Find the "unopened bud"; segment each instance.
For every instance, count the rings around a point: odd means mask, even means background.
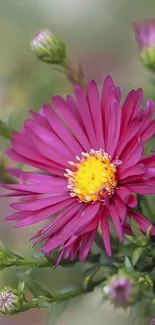
[[[6,315],[9,315],[14,314],[18,312],[21,306],[21,301],[17,291],[14,289],[7,287],[6,287],[0,291],[0,312]]]
[[[139,22],[135,22],[134,25],[134,30],[137,42],[139,46],[140,50],[140,56],[141,60],[144,65],[145,66],[155,72],[155,19],[149,19],[151,20],[147,20]]]
[[[31,42],[31,48],[35,55],[41,60],[47,63],[56,64],[61,64],[65,61],[66,57],[66,46],[64,42],[59,38],[55,36],[48,30],[42,30],[35,36]]]
[[[127,307],[132,304],[135,300],[137,295],[137,287],[135,281],[127,275],[115,275],[117,276],[113,276],[110,281],[106,284],[104,288],[103,287],[104,296],[108,299],[117,307]]]

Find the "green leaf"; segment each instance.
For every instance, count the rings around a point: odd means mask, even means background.
[[[137,242],[136,238],[130,235],[127,235],[126,233],[125,237],[130,241],[135,244],[137,244]]]
[[[151,303],[150,305],[150,300],[143,300],[145,301],[137,302],[130,308],[130,310],[127,321],[127,325],[143,325],[150,324],[150,317],[148,316]]]
[[[100,265],[105,266],[112,267],[113,265],[113,263],[119,263],[120,261],[120,259],[119,258],[115,258],[109,257],[108,256],[105,252],[102,252],[100,256],[99,261]]]
[[[27,274],[17,269],[16,273],[17,275],[18,280],[20,280],[20,281],[25,283],[25,285],[33,295],[35,298],[40,296],[44,296],[49,298],[53,296],[49,293],[49,292],[42,288],[39,284],[34,281],[32,277],[31,277]]]
[[[128,257],[125,257],[125,267],[127,272],[129,273],[133,273],[134,271],[134,269]]]
[[[96,264],[89,268],[84,271],[84,288],[85,292],[87,292],[92,290],[92,279],[99,270],[100,269],[100,265],[98,264]]]
[[[152,227],[151,224],[147,229],[146,233],[146,237],[148,241],[149,243],[150,241],[150,235]]]
[[[33,258],[38,261],[48,261],[47,257],[46,256],[46,255],[41,252],[36,252],[33,254]]]
[[[134,219],[132,217],[131,220],[131,228],[136,238],[136,241],[137,245],[142,246],[143,246],[143,247],[147,245],[148,243],[147,239],[140,229],[138,225]]]
[[[143,254],[144,252],[147,248],[145,247],[139,247],[135,249],[133,253],[132,259],[132,263],[134,267],[137,263],[139,259]]]
[[[86,269],[83,274],[84,276],[84,278],[88,276],[91,277],[93,277],[97,272],[100,268],[100,266],[101,265],[97,264],[95,265],[94,265]]]
[[[103,251],[104,249],[103,241],[101,235],[100,236],[99,232],[97,232],[96,235],[95,241],[99,248]]]
[[[130,308],[130,310],[127,321],[127,325],[133,325],[133,324],[137,325],[137,320],[138,322],[141,318],[141,310],[140,305],[141,304],[137,303],[135,305]]]
[[[150,275],[148,274],[146,274],[145,277],[148,284],[152,287],[153,287],[153,282]]]
[[[14,131],[10,128],[8,126],[4,121],[0,120],[0,136],[6,139],[9,139],[10,141],[11,137],[11,132]]]
[[[11,251],[11,250],[0,241],[0,251],[2,252],[7,256],[14,259],[22,259],[24,258],[20,256]]]
[[[46,321],[46,325],[54,325],[58,319],[62,314],[70,303],[70,300],[66,300],[68,301],[59,302],[55,303],[54,302],[48,310],[47,318]]]
[[[117,257],[121,257],[128,256],[129,257],[130,256],[131,258],[133,251],[133,246],[131,243],[126,246],[122,246],[117,254]]]
[[[148,196],[143,195],[141,202],[141,206],[142,206],[143,213],[149,221],[150,220],[153,224],[155,219],[154,210],[154,197],[153,199],[152,195],[146,195]]]

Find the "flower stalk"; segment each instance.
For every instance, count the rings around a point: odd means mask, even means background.
[[[86,289],[81,286],[81,287],[74,290],[69,291],[64,293],[59,293],[50,297],[42,296],[37,297],[30,301],[23,300],[20,310],[18,310],[18,313],[24,312],[35,308],[45,308],[50,307],[53,303],[60,302],[61,302],[72,299],[80,295],[84,294],[88,292],[93,291],[94,288],[99,285],[105,281],[105,277],[91,283],[91,286],[87,292],[84,290]]]
[[[86,84],[83,69],[81,63],[78,68],[78,69],[75,68],[72,63],[68,58],[63,64],[62,67],[64,69],[64,73],[69,81],[73,86],[77,84],[78,84],[82,86],[85,91],[86,89]]]
[[[0,269],[2,269],[15,266],[16,267],[33,267],[38,268],[53,267],[55,266],[57,259],[49,259],[45,257],[39,260],[31,259],[17,258],[11,258],[7,257],[7,258],[0,260]],[[100,254],[96,254],[92,255],[89,255],[87,259],[87,262],[90,263],[97,263],[99,260]],[[60,265],[65,267],[73,265],[75,263],[79,262],[78,258],[77,258],[73,261],[75,262],[72,262],[68,260],[62,260]]]

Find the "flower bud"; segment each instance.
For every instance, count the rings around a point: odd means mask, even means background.
[[[14,289],[8,287],[4,287],[4,289],[0,290],[0,312],[6,315],[9,315],[14,314],[18,312],[21,306],[21,301],[17,291]]]
[[[155,70],[155,19],[152,19],[148,20],[140,22],[135,22],[134,25],[134,30],[137,42],[139,46],[140,50],[140,57],[144,66],[145,66],[150,69],[154,72]]]
[[[47,63],[56,64],[61,64],[65,61],[66,57],[66,46],[64,42],[60,39],[52,34],[49,30],[42,30],[35,36],[31,42],[31,48],[35,55],[41,60]]]
[[[154,316],[151,321],[150,325],[155,325],[155,316]]]
[[[104,296],[110,300],[116,307],[127,307],[132,304],[135,300],[137,295],[137,287],[135,281],[127,275],[116,275],[111,278],[111,279],[103,289],[104,293]]]

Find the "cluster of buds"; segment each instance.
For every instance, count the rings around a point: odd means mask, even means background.
[[[55,64],[60,65],[64,63],[66,59],[66,46],[64,42],[59,38],[55,36],[48,30],[42,30],[35,36],[31,42],[31,48],[35,55],[41,60],[47,63]]]
[[[134,30],[137,42],[139,46],[140,50],[140,57],[144,66],[145,66],[155,72],[155,19],[152,19],[148,20],[140,22],[135,22],[134,25]]]

